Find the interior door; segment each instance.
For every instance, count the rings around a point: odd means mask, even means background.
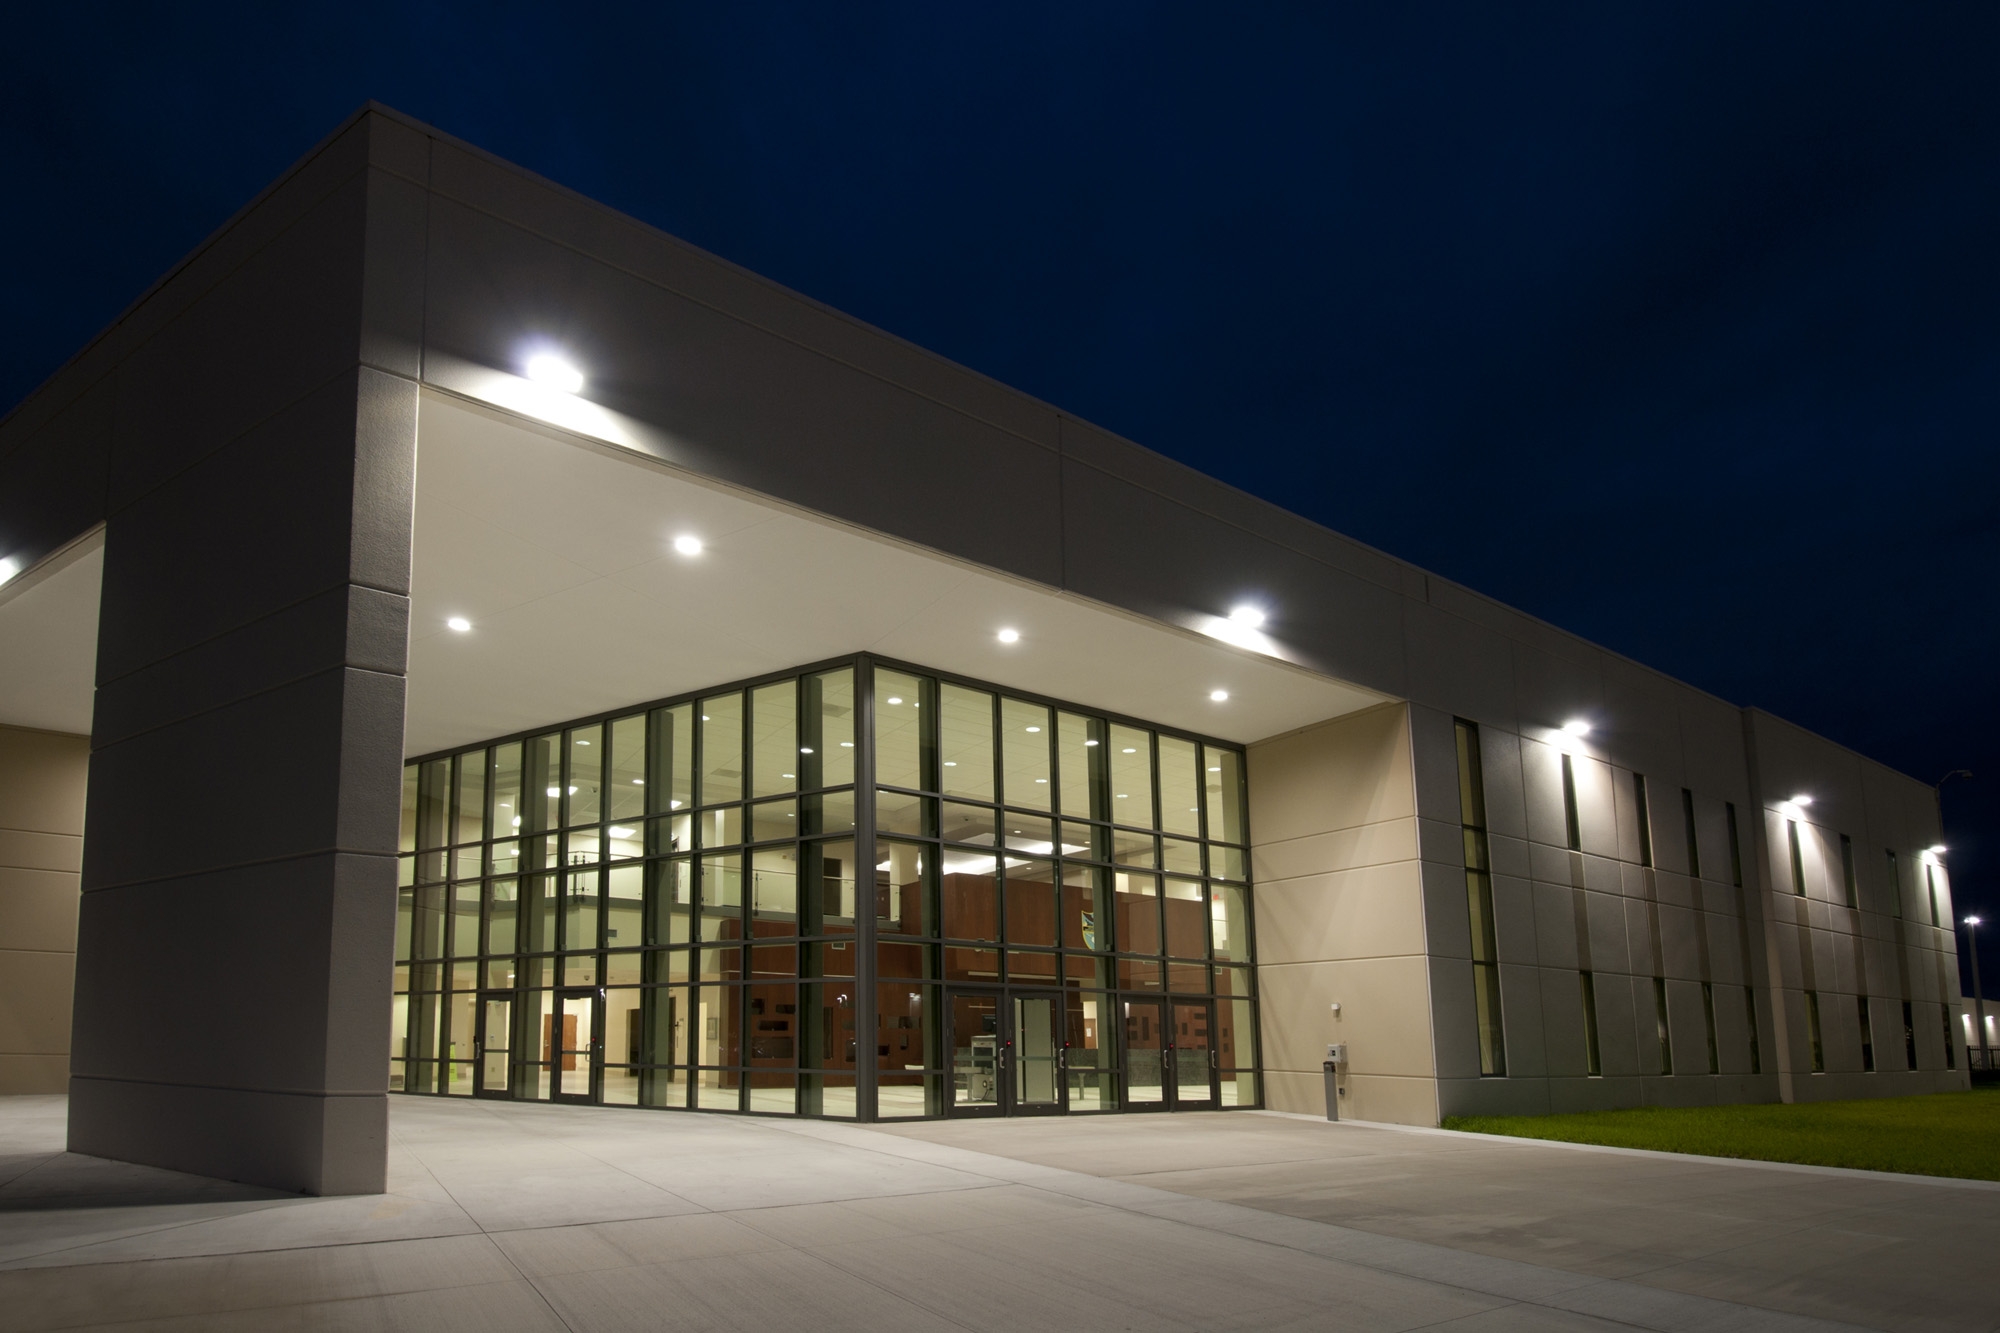
[[[586,1102],[593,1100],[600,1046],[598,992],[592,989],[559,991],[554,1006],[544,1022],[544,1057],[550,1073],[550,1099],[559,1101]]]
[[[1011,1052],[1008,1082],[1008,1113],[1021,1115],[1060,1114],[1065,1110],[1064,1054],[1062,1020],[1062,995],[1058,992],[1010,992],[1009,1001]]]
[[[510,1063],[512,1036],[513,992],[480,992],[479,999],[478,1032],[476,1040],[477,1058],[475,1096],[503,1098],[511,1096]]]
[[[1212,1005],[1209,1001],[1176,1001],[1171,1003],[1172,1027],[1169,1035],[1172,1081],[1170,1106],[1177,1110],[1213,1109],[1217,1105],[1216,1080],[1216,1056],[1213,1038]]]
[[[995,1116],[1005,1114],[1006,1090],[1004,1085],[1008,1047],[1003,1029],[1005,1014],[1002,998],[998,992],[949,991],[949,1039],[952,1051],[952,1081],[949,1114],[956,1116]]]
[[[1170,1042],[1164,1002],[1158,1000],[1122,999],[1124,1055],[1126,1078],[1126,1110],[1166,1110],[1169,1105],[1169,1083],[1167,1069]]]

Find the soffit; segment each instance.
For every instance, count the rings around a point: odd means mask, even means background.
[[[1380,702],[1381,695],[1201,636],[998,574],[451,396],[426,391],[420,408],[406,754],[426,753],[864,650],[1068,701],[1245,743]],[[671,540],[682,533],[699,536],[706,548],[698,558],[675,554]],[[994,636],[1003,625],[1020,630],[1020,643],[1002,646]],[[445,627],[454,615],[474,622],[466,634]],[[1218,687],[1231,695],[1225,704],[1207,698]]]

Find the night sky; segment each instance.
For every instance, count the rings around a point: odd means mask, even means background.
[[[1697,4],[1350,6],[1333,18],[1263,6],[547,6],[22,6],[0,46],[7,319],[0,323],[0,405],[19,401],[159,276],[369,97],[384,102],[794,288],[1280,504],[1742,704],[1759,705],[1929,782],[1961,766],[1978,775],[1944,788],[1945,827],[1960,910],[1986,912],[1985,976],[2000,986],[2000,732],[1994,696],[2000,504],[2000,7]]]

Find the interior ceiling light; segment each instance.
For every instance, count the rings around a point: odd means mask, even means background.
[[[560,356],[545,352],[532,355],[527,359],[525,369],[527,378],[536,383],[570,394],[580,393],[584,386],[584,378],[580,370]]]
[[[1234,607],[1229,613],[1228,619],[1233,623],[1252,629],[1261,627],[1266,619],[1265,613],[1257,607],[1245,604]]]
[[[1562,724],[1561,730],[1568,735],[1580,737],[1589,733],[1591,725],[1588,721],[1579,718],[1569,720]]]
[[[446,623],[448,628],[457,632],[469,632],[472,627],[471,623],[467,618],[454,616],[448,619]]]
[[[997,637],[1000,642],[1010,644],[1017,642],[1020,637],[1019,632],[1012,628],[1004,628],[998,631]]]
[[[691,535],[676,536],[672,544],[675,551],[685,556],[693,556],[700,555],[704,548],[704,543],[698,537]]]
[[[1229,696],[1227,690],[1217,689],[1211,691],[1209,695],[1210,700],[1214,702],[1223,702],[1228,700]]]

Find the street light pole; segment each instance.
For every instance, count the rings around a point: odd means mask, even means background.
[[[1968,929],[1968,942],[1971,954],[1975,996],[1975,1020],[1979,1037],[1982,1069],[1991,1071],[1992,1067],[1990,1046],[1984,1019],[1982,990],[1976,940],[1976,929],[1982,919],[1974,914],[1963,919]]]

